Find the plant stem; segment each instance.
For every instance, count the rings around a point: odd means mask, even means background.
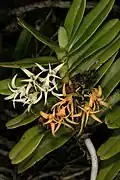
[[[84,141],[87,148],[89,152],[91,159],[92,166],[91,171],[91,175],[90,180],[96,180],[98,171],[98,158],[97,157],[95,148],[91,140],[89,140],[91,139],[87,137]]]

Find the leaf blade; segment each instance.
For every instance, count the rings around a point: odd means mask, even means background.
[[[27,58],[16,61],[10,62],[2,62],[0,63],[0,67],[13,68],[29,68],[36,67],[36,64],[34,63],[38,63],[44,65],[48,65],[49,63],[53,64],[57,64],[58,62],[58,61],[55,57],[49,56],[41,56],[43,57],[31,58]]]
[[[29,157],[25,160],[19,164],[18,165],[18,173],[24,172],[24,171],[32,166],[37,162],[40,160],[46,155],[56,149],[60,147],[61,146],[70,139],[72,135],[68,129],[68,128],[61,127],[59,131],[57,133],[55,138],[51,133],[52,132],[48,132],[44,137],[37,149],[35,150],[34,154],[30,157]]]

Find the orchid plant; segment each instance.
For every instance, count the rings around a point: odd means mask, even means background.
[[[68,12],[64,22],[64,26],[59,28],[58,33],[58,44],[50,39],[45,37],[33,27],[29,25],[23,20],[18,18],[18,24],[24,29],[22,33],[27,33],[32,35],[39,41],[46,45],[56,53],[56,56],[43,56],[35,58],[25,59],[10,62],[0,63],[0,67],[21,68],[22,72],[27,75],[26,79],[17,78],[17,73],[11,80],[9,79],[1,81],[0,92],[1,94],[6,95],[5,100],[12,100],[14,108],[16,103],[21,103],[21,105],[26,107],[22,115],[16,117],[9,121],[6,125],[8,129],[11,129],[28,124],[36,120],[37,124],[26,131],[17,144],[12,149],[9,154],[12,164],[18,164],[18,171],[19,173],[23,172],[32,166],[38,161],[42,159],[45,155],[61,146],[73,136],[77,136],[79,138],[87,131],[87,127],[95,124],[99,125],[104,122],[106,123],[108,128],[115,129],[120,129],[120,124],[117,118],[112,118],[115,112],[119,118],[120,114],[116,107],[119,107],[118,103],[120,99],[120,90],[114,91],[120,81],[120,59],[116,58],[120,45],[120,37],[119,33],[120,29],[120,24],[119,19],[113,19],[102,24],[108,15],[114,4],[114,0],[101,0],[95,8],[84,17],[85,8],[86,4],[86,0],[74,0]],[[107,148],[109,148],[109,152],[105,153],[102,147],[97,151],[100,158],[107,159],[108,164],[108,168],[112,166],[109,163],[109,158],[118,153],[120,153],[120,147],[116,152],[116,146],[112,147],[112,152],[110,146],[111,140],[108,140]],[[120,169],[119,164],[116,169],[112,171],[112,177],[109,174],[111,170],[105,172],[104,168],[100,170],[98,177],[99,180],[104,180],[102,173],[106,174],[107,179],[112,180]],[[35,67],[36,71],[32,73],[32,67]],[[112,162],[113,167],[116,159]],[[120,139],[120,134],[118,133],[118,139]],[[47,150],[45,147],[47,143]],[[39,72],[36,73],[38,68]],[[105,145],[102,146],[106,149]]]

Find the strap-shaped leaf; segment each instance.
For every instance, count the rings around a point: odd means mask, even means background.
[[[0,67],[13,68],[29,68],[34,67],[37,65],[34,63],[38,63],[44,65],[48,65],[50,62],[50,64],[54,64],[58,63],[58,61],[56,57],[48,56],[42,56],[44,57],[29,58],[19,60],[11,62],[0,62]]]
[[[97,64],[96,69],[99,69],[111,56],[115,54],[115,52],[117,52],[120,48],[120,35],[118,35],[114,40],[111,44],[110,42],[110,45],[105,48],[104,49],[104,53],[100,53],[102,54],[97,58],[99,58],[99,62]]]
[[[100,49],[104,47],[114,40],[115,36],[116,37],[120,30],[120,23],[119,21],[111,28],[110,28],[108,32],[107,32],[102,36],[94,43],[90,46],[90,47],[82,56],[85,58],[89,57],[91,55]]]
[[[86,4],[86,0],[73,0],[73,2],[67,14],[64,24],[65,28],[66,28],[69,39],[74,36],[74,35],[78,29],[81,23],[83,17]]]
[[[108,103],[113,107],[114,106],[120,101],[120,91],[118,90],[116,90],[108,99]]]
[[[34,121],[40,116],[40,110],[41,112],[44,108],[44,104],[43,100],[38,103],[39,104],[34,105],[31,112],[24,112],[20,115],[19,115],[16,117],[7,122],[6,126],[8,129],[12,129],[25,125]],[[50,97],[49,99],[48,97],[48,102],[47,106],[48,110],[56,101],[56,98],[54,97]]]
[[[93,88],[100,80],[105,74],[112,64],[115,59],[116,56],[118,52],[116,52],[109,60],[100,67],[97,71],[97,77],[93,85],[92,84]]]
[[[24,28],[20,35],[17,41],[17,43],[14,51],[12,55],[15,60],[17,60],[25,57],[26,53],[27,53],[30,42],[32,37],[31,33],[30,33],[25,29]]]
[[[46,134],[45,135],[38,147],[32,154],[31,156],[30,156],[22,162],[19,164],[18,165],[18,171],[19,173],[23,172],[32,166],[37,162],[39,161],[45,156],[49,153],[60,147],[64,144],[71,138],[72,134],[68,128],[62,127],[61,127],[59,131],[56,133],[56,137],[55,137],[50,133],[52,132],[49,132]]]
[[[8,121],[6,124],[7,129],[13,129],[27,124],[32,122],[37,119],[40,115],[39,110],[38,112],[32,111],[34,112],[25,112],[20,115],[19,115],[16,117]]]
[[[11,79],[4,79],[6,80],[1,80],[0,83],[0,94],[5,95],[11,95],[12,93],[9,89],[8,84],[11,84]],[[16,80],[16,84],[17,86],[21,85],[21,82],[22,78],[17,78]]]
[[[117,85],[120,81],[120,58],[116,60],[108,71],[105,75],[106,76],[102,79],[101,84],[101,85],[103,89],[103,93],[105,98],[107,98]]]
[[[99,50],[101,46],[105,46],[108,43],[114,39],[114,38],[118,33],[120,30],[120,24],[119,19],[113,19],[109,21],[99,28],[93,36],[78,50],[77,49],[77,53],[79,50],[79,57],[86,57],[91,53],[93,52],[91,51],[97,51],[99,47]],[[73,51],[72,53],[72,51],[68,54],[71,54],[75,52]],[[112,37],[110,36],[111,34],[112,36]]]
[[[120,170],[120,153],[107,160],[102,161],[100,165],[100,170],[98,175],[97,180],[113,180]]]
[[[35,126],[31,128],[25,132],[23,136],[22,136],[20,140],[12,149],[9,154],[10,159],[12,160],[12,164],[17,164],[19,163],[28,157],[37,147],[45,134],[45,132],[40,131],[40,130],[39,126]]]
[[[74,58],[69,58],[69,62],[68,62],[71,67],[73,64],[72,70],[75,66],[77,62],[77,64],[79,63],[84,59],[95,53],[95,52],[104,47],[112,41],[113,41],[113,40],[116,36],[120,30],[120,23],[118,19],[113,19],[115,20],[111,20],[108,22],[97,32],[96,33],[93,37],[92,39],[91,39],[86,43],[75,53],[74,52],[75,58],[73,59]]]
[[[24,22],[25,21],[18,18],[18,24],[24,28],[28,31],[39,41],[43,43],[49,47],[57,53],[58,51],[58,53],[62,51],[61,50],[57,44],[55,42],[48,38],[43,35],[38,31],[31,26]]]
[[[73,76],[78,73],[81,73],[85,71],[90,69],[94,64],[96,69],[97,69],[101,67],[109,58],[115,54],[115,52],[119,50],[120,46],[120,35],[118,35],[113,41],[111,44],[100,50],[91,56],[85,59],[83,58],[78,60],[78,62],[74,65],[72,65],[72,68],[69,64],[69,68],[70,70],[69,71],[71,75],[72,76]],[[80,63],[82,60],[83,62],[80,65]],[[73,56],[72,58],[75,58],[76,56],[75,57]]]
[[[75,36],[72,41],[72,42],[69,43],[69,51],[73,51],[74,48],[74,52],[75,51],[81,47],[95,32],[102,23],[109,13],[112,8],[113,5],[115,0],[105,0],[107,1],[101,0],[95,8],[84,18],[83,22],[77,32]]]
[[[100,156],[100,159],[103,160],[107,159],[115,155],[120,152],[120,129],[118,130],[116,130],[110,138],[99,148],[97,152],[98,156]]]
[[[105,118],[105,122],[107,125],[107,127],[111,129],[120,128],[120,106],[116,106],[111,110],[113,111],[109,112]]]
[[[65,48],[67,46],[68,42],[68,38],[67,33],[65,28],[61,26],[58,31],[58,40],[60,48]]]

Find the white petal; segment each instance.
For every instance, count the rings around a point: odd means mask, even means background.
[[[25,79],[20,81],[24,82],[32,82],[34,80],[30,79]]]
[[[31,77],[35,75],[28,70],[24,68],[21,68],[22,71],[29,77]]]
[[[47,104],[47,100],[48,92],[46,91],[44,91],[45,100],[44,104],[46,105]]]
[[[39,86],[41,85],[36,84],[36,85],[39,89],[40,91],[44,91],[43,87]]]
[[[54,89],[56,88],[54,87],[50,88],[47,90],[50,92]]]
[[[24,99],[15,99],[14,102],[18,102],[25,103],[26,99],[27,98],[22,98]]]
[[[64,64],[65,63],[63,63],[59,65],[51,71],[55,72],[53,73],[55,74],[59,71]]]
[[[53,78],[52,82],[51,82],[57,91],[58,91],[57,84],[55,80],[55,78]]]
[[[53,92],[55,91],[50,92],[55,96],[58,97],[62,97],[63,95],[64,94],[60,94]]]
[[[14,98],[14,92],[13,94],[4,98],[4,100],[9,100]]]
[[[31,90],[32,84],[30,82],[27,86],[25,93],[27,95],[28,95],[30,88]]]
[[[29,104],[27,109],[28,111],[29,113],[32,105],[32,104]]]
[[[51,75],[51,71],[52,71],[50,63],[49,64],[49,72]]]
[[[43,89],[45,87],[49,87],[49,81],[50,83],[49,78],[50,77],[48,73],[47,76],[46,76],[44,81],[43,84]]]
[[[39,76],[40,76],[42,72],[38,73],[35,77],[35,80],[37,80]]]
[[[44,72],[48,70],[49,69],[46,69],[39,64],[37,63],[35,63],[39,68],[42,72]]]
[[[17,73],[12,79],[11,83],[11,87],[15,89],[17,88],[15,84],[16,79],[17,75]]]
[[[8,86],[11,92],[15,93],[17,90],[12,89],[8,83]]]
[[[39,97],[38,98],[34,103],[35,104],[39,102],[42,98],[42,92],[41,92]]]

